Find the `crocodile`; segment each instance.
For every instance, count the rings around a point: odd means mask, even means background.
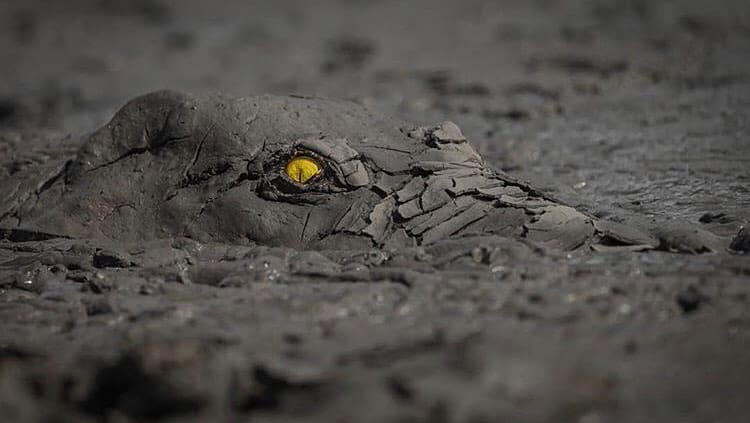
[[[720,242],[710,234],[687,227],[675,232],[601,219],[563,203],[530,185],[487,165],[454,122],[447,121],[426,127],[386,118],[354,102],[298,96],[261,96],[234,98],[218,95],[196,96],[166,89],[141,96],[125,104],[106,125],[63,150],[54,140],[42,143],[33,157],[46,157],[6,173],[0,189],[5,200],[0,209],[0,237],[12,240],[42,240],[56,237],[106,239],[130,242],[183,236],[197,241],[290,247],[297,249],[365,249],[387,246],[421,246],[449,238],[488,234],[527,241],[542,248],[561,251],[588,249],[601,251],[662,249],[694,253],[721,250]]]

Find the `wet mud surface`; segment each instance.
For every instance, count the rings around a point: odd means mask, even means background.
[[[0,156],[4,219],[19,191],[48,192],[61,159],[75,155],[90,133],[106,124],[127,100],[164,87],[203,96],[221,90],[231,97],[296,94],[349,100],[392,119],[395,132],[404,121],[428,127],[447,120],[455,122],[489,168],[500,169],[593,218],[649,226],[671,234],[673,228],[708,231],[725,246],[705,254],[547,249],[508,233],[480,233],[422,243],[400,239],[371,248],[354,248],[344,242],[308,250],[305,245],[195,236],[149,237],[78,236],[40,240],[24,232],[4,233],[0,249],[0,421],[321,421],[529,422],[746,421],[750,411],[750,273],[750,236],[739,229],[750,222],[750,6],[741,1],[700,2],[568,1],[364,2],[360,1],[229,3],[94,0],[65,2],[2,2],[0,40]]]

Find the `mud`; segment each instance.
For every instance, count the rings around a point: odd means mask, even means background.
[[[144,1],[3,2],[1,15],[7,21],[0,32],[0,138],[3,233],[0,243],[0,415],[3,421],[571,421],[747,421],[750,386],[750,268],[747,225],[750,220],[748,113],[750,86],[750,8],[743,2],[484,2],[275,2],[214,4]],[[259,238],[260,228],[243,228],[242,240],[230,238],[242,219],[194,224],[152,215],[165,209],[136,196],[157,181],[161,200],[180,188],[178,212],[192,216],[247,169],[235,144],[194,143],[174,148],[168,161],[139,163],[140,145],[92,151],[105,165],[95,179],[68,164],[129,99],[165,87],[212,99],[218,90],[233,98],[270,94],[333,98],[318,116],[301,118],[305,132],[264,123],[264,137],[332,130],[351,147],[358,133],[393,133],[392,138],[435,145],[435,131],[453,146],[457,133],[439,122],[454,121],[488,170],[513,177],[556,204],[567,204],[592,221],[618,222],[617,228],[644,228],[666,251],[591,251],[591,242],[545,246],[514,231],[477,223],[470,235],[449,229],[428,240],[377,223],[378,213],[424,192],[401,184],[396,174],[378,178],[365,159],[371,195],[361,197],[363,178],[334,172],[324,194],[356,199],[337,205],[372,224],[360,246],[347,238],[327,245],[308,245],[307,228],[331,228],[312,237],[335,232],[337,226],[293,210],[321,207],[277,187],[261,201],[277,201],[276,216],[298,215],[302,219]],[[101,222],[74,213],[81,199],[110,187]],[[320,159],[346,163],[334,152],[308,139]],[[695,243],[694,232],[717,242],[711,249]],[[157,235],[164,222],[172,222],[180,231]],[[71,200],[55,196],[65,191],[63,182],[70,182]],[[400,165],[390,154],[380,164]],[[402,216],[426,211],[404,207]],[[268,163],[282,162],[282,155],[271,154]]]

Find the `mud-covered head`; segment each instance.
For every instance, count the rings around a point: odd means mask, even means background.
[[[265,96],[233,99],[218,96],[199,98],[165,90],[138,98],[125,105],[109,123],[91,136],[57,179],[46,182],[32,203],[17,213],[19,226],[74,237],[100,237],[129,240],[184,236],[199,240],[310,248],[350,249],[386,245],[414,245],[458,235],[498,233],[507,236],[522,236],[567,250],[583,244],[596,231],[591,220],[579,212],[549,200],[532,189],[486,167],[455,124],[446,122],[423,128],[384,120],[362,107],[349,102],[306,98]]]
[[[201,98],[165,91],[136,98],[120,110],[108,125],[94,133],[68,166],[59,189],[48,190],[44,195],[55,203],[29,214],[32,222],[46,230],[67,235],[133,239],[173,236],[186,236],[202,240],[257,243],[298,247],[364,247],[383,243],[394,236],[409,243],[420,242],[422,231],[416,228],[407,229],[402,223],[453,201],[446,189],[455,185],[439,175],[465,176],[485,174],[482,162],[453,123],[444,123],[431,128],[418,128],[386,121],[354,103],[319,99],[268,96],[233,99],[218,96]]]

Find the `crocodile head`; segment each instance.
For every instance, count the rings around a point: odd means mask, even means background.
[[[267,96],[236,98],[219,96],[197,97],[171,91],[159,91],[135,99],[124,106],[107,125],[91,134],[74,157],[67,161],[57,174],[37,186],[33,196],[17,201],[12,223],[19,229],[72,237],[105,238],[131,241],[167,237],[189,237],[197,240],[306,248],[346,249],[390,245],[420,245],[455,236],[487,234],[524,238],[564,251],[602,241],[651,249],[659,243],[645,232],[589,217],[486,165],[455,124],[449,122],[423,127],[387,120],[352,102],[312,98]]]

